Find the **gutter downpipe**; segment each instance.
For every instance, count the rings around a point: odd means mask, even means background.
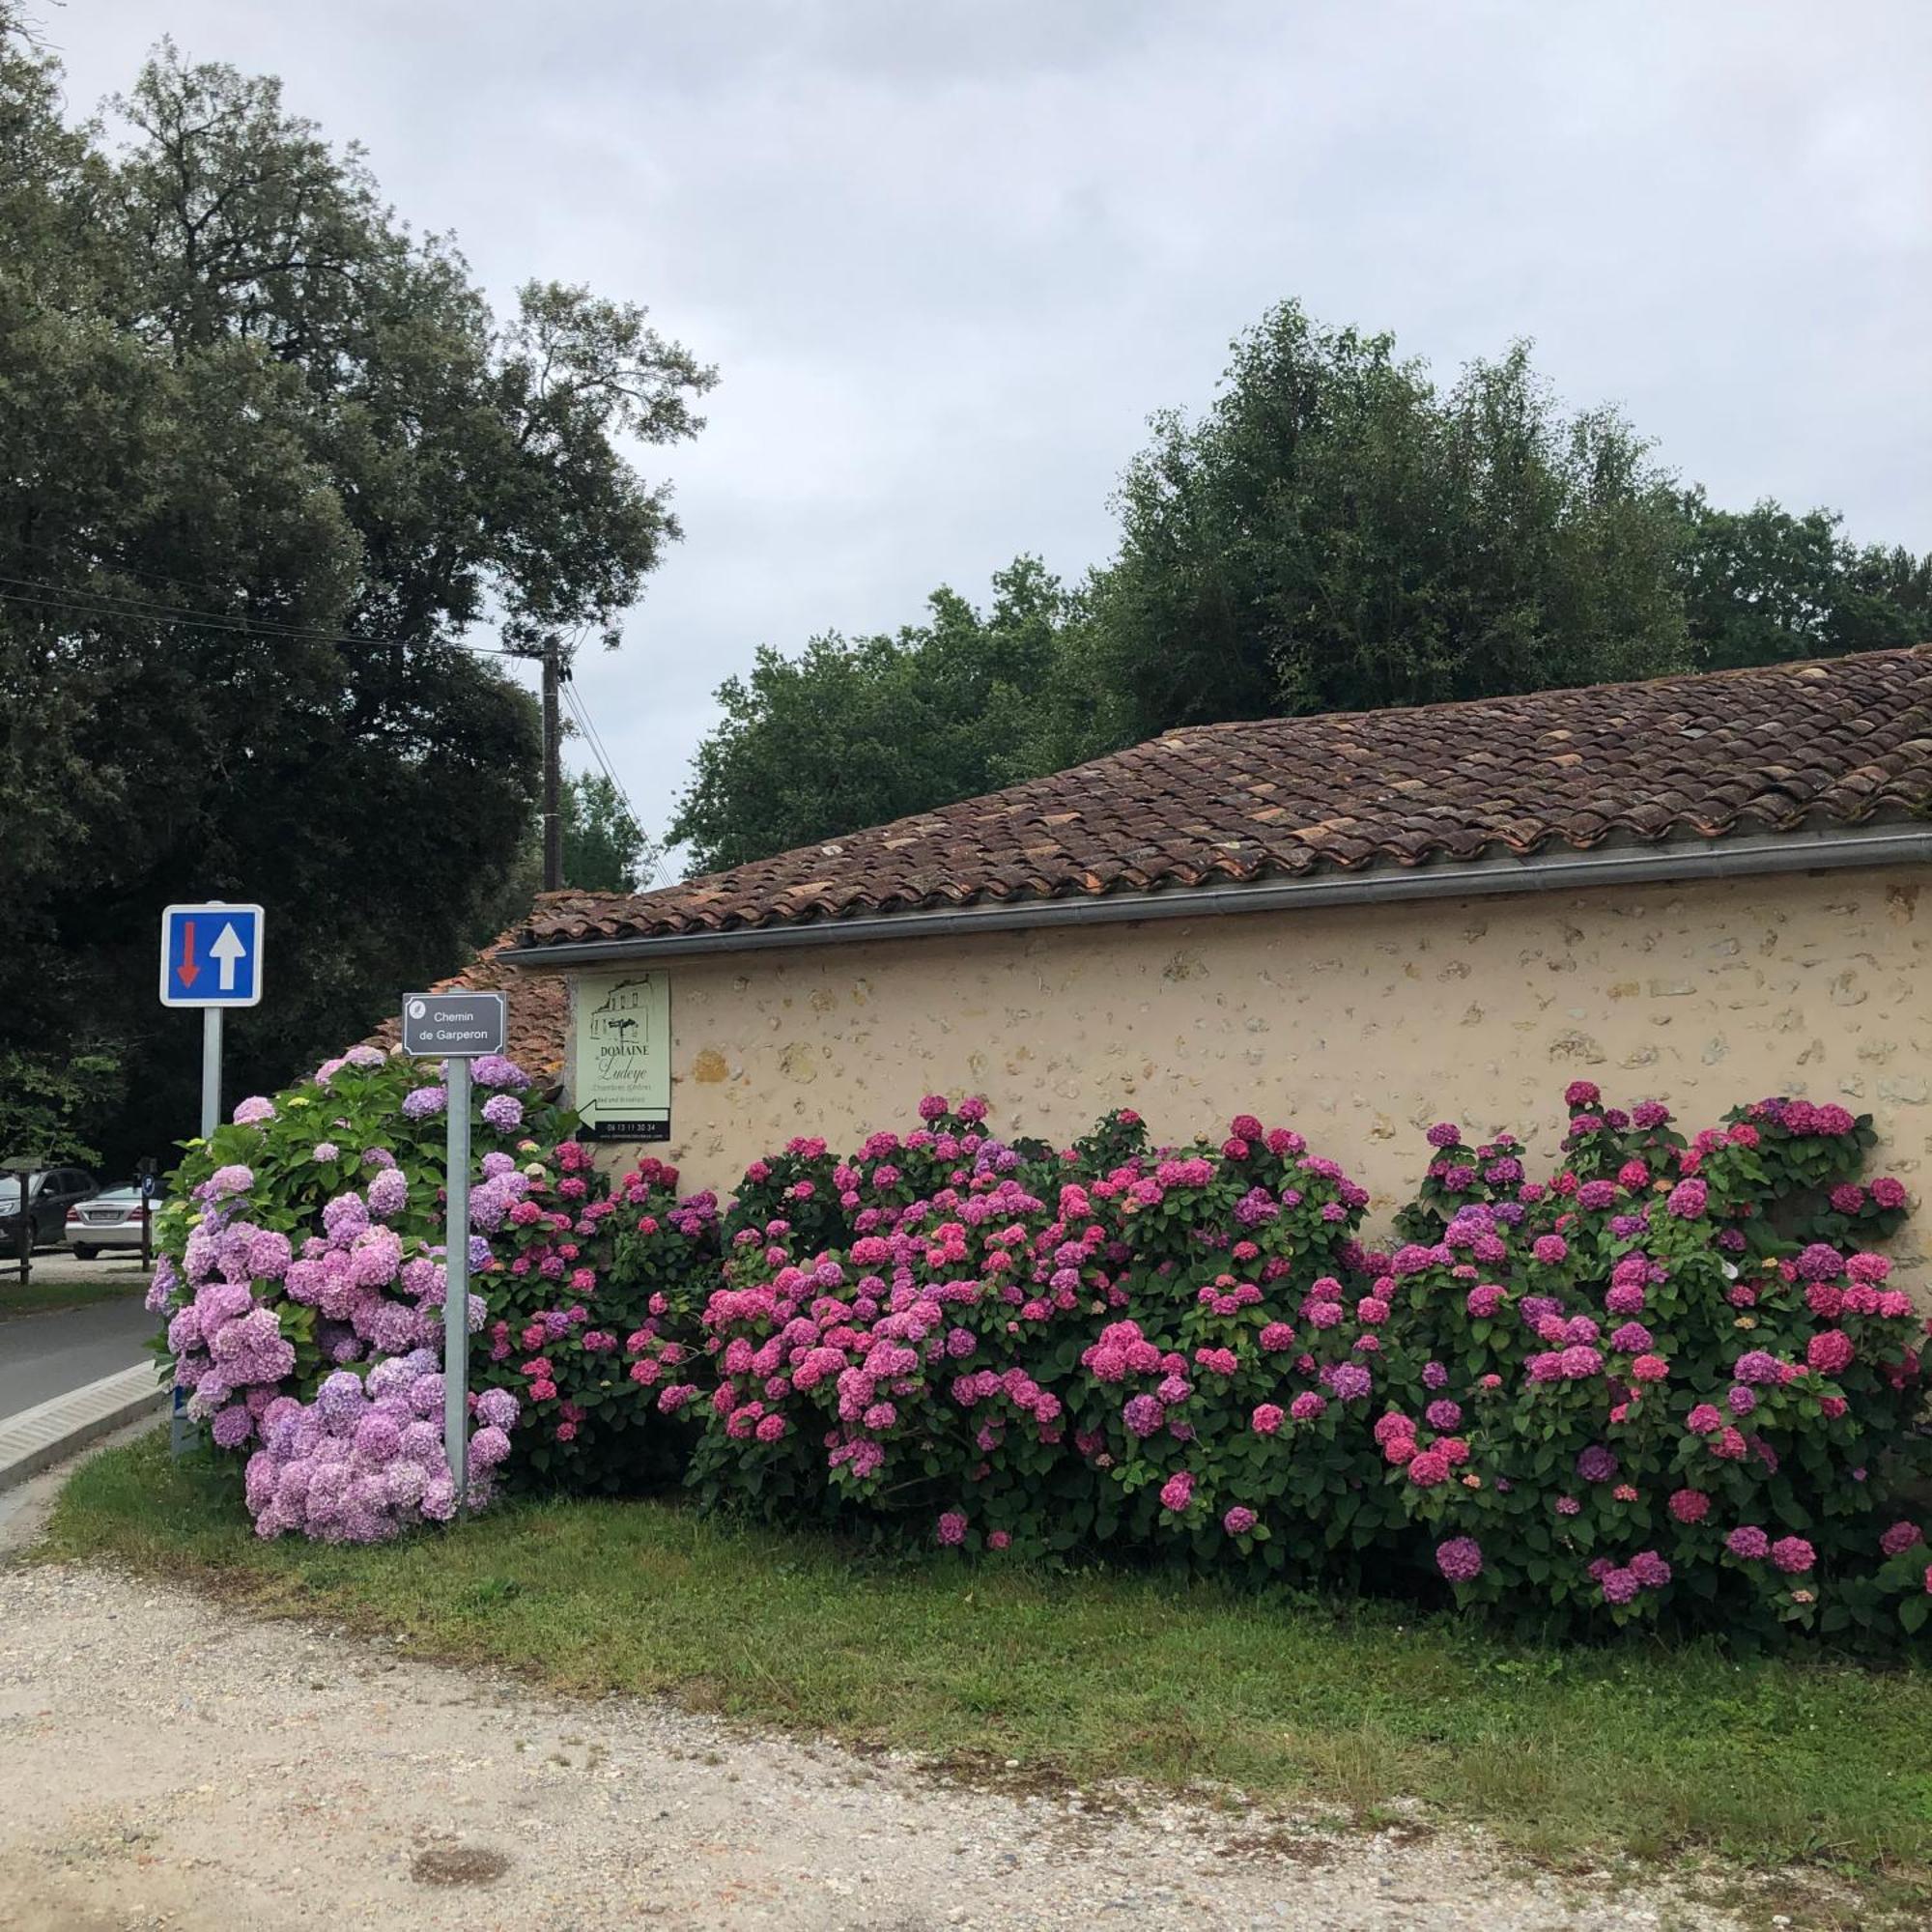
[[[1659,884],[1872,867],[1932,864],[1932,827],[1889,826],[1751,835],[1692,845],[1648,846],[1433,863],[1410,869],[1386,868],[1262,882],[962,907],[699,933],[526,946],[497,955],[504,963],[537,969],[915,938],[959,938],[979,931],[1016,931],[1037,927],[1217,917],[1249,912],[1593,889],[1621,883]]]

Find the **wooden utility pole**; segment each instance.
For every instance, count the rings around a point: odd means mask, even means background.
[[[559,714],[560,642],[553,636],[545,640],[542,661],[542,712],[543,756],[542,805],[543,861],[542,881],[544,891],[558,891],[562,885],[562,833],[560,800],[560,718]]]

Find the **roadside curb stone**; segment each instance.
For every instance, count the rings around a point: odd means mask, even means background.
[[[156,1381],[154,1364],[144,1362],[0,1419],[0,1492],[5,1492],[104,1436],[162,1406],[170,1397],[168,1389]]]

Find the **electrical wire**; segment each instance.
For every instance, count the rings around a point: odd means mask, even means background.
[[[115,593],[81,590],[0,574],[0,601],[61,611],[70,614],[99,618],[120,618],[165,623],[271,641],[310,642],[332,646],[393,649],[456,649],[475,655],[525,656],[499,644],[473,644],[456,640],[413,640],[303,627],[229,612],[197,611]]]
[[[560,693],[595,761],[612,786],[633,822],[642,826],[639,816],[615,770],[586,705],[569,677],[560,680]],[[672,883],[666,873],[661,849],[654,840],[648,846],[654,884],[660,888]]]

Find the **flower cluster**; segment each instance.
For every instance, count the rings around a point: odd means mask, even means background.
[[[321,1542],[381,1542],[422,1520],[446,1521],[457,1513],[457,1488],[445,1455],[443,1427],[444,1383],[436,1353],[422,1350],[378,1361],[364,1378],[341,1369],[325,1378],[311,1404],[277,1395],[265,1406],[261,1419],[262,1445],[249,1457],[243,1473],[244,1497],[259,1536],[270,1538],[292,1531]],[[479,1508],[490,1498],[494,1472],[507,1457],[518,1406],[504,1391],[490,1389],[472,1401],[473,1427],[468,1438],[469,1507]]]

